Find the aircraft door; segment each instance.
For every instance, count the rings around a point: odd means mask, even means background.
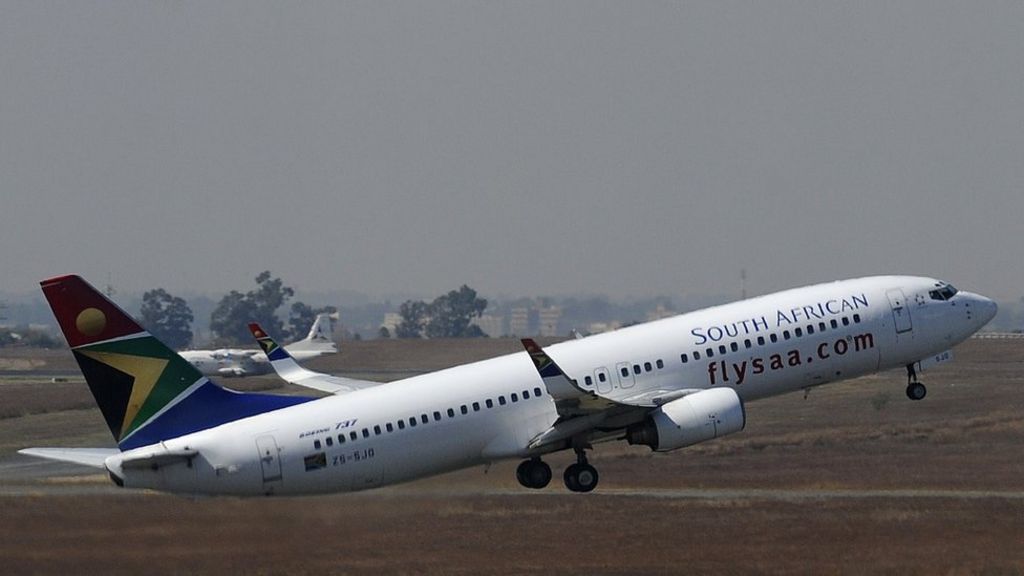
[[[895,330],[897,334],[909,333],[912,329],[912,320],[910,314],[910,310],[906,305],[906,301],[905,296],[902,290],[898,288],[887,290],[886,294],[889,300],[894,320]]]
[[[272,435],[264,435],[256,438],[256,445],[259,453],[264,489],[272,490],[276,486],[280,486],[282,479],[282,469],[280,459],[280,451],[275,439]]]
[[[599,367],[594,372],[594,376],[599,394],[606,394],[611,392],[613,387],[610,375],[608,369],[604,367]]]
[[[630,369],[630,364],[627,362],[623,362],[616,364],[616,376],[618,379],[620,388],[629,388],[633,386],[635,382],[633,374]]]

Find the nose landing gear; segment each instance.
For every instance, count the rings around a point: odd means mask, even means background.
[[[907,397],[911,400],[917,401],[922,399],[926,396],[927,392],[926,386],[918,381],[916,371],[913,363],[906,365],[907,370],[908,384],[906,390]]]

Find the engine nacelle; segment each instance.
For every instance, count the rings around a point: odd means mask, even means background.
[[[722,387],[704,390],[667,403],[651,413],[643,423],[630,428],[627,432],[627,443],[646,445],[657,451],[669,451],[699,443],[742,430],[745,425],[745,411],[741,400],[734,389]]]

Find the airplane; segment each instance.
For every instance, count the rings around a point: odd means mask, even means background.
[[[233,392],[210,381],[79,276],[62,276],[42,281],[42,289],[112,433],[118,448],[27,448],[22,454],[103,468],[118,486],[191,494],[254,496],[310,494],[364,490],[505,459],[522,459],[515,472],[521,486],[537,490],[549,485],[553,474],[543,456],[572,449],[577,460],[563,471],[564,485],[572,492],[589,492],[599,484],[598,470],[588,462],[586,451],[603,442],[622,441],[664,453],[742,431],[746,423],[745,403],[894,368],[906,369],[908,398],[920,401],[927,394],[918,372],[931,365],[951,359],[951,348],[971,336],[996,315],[996,303],[933,278],[909,276],[875,276],[797,288],[543,347],[524,338],[525,351],[386,383],[338,380],[331,395],[315,397]],[[270,356],[281,358],[269,344]]]
[[[219,349],[215,350],[189,350],[178,353],[206,376],[239,377],[269,374],[272,370],[266,356],[257,349]],[[337,353],[337,347],[331,336],[331,314],[323,313],[317,316],[306,337],[286,346],[293,357],[300,361],[306,360],[323,355]]]

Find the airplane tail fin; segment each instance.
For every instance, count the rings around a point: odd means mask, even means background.
[[[315,320],[305,338],[288,345],[287,348],[293,351],[311,351],[325,353],[337,353],[337,346],[333,339],[332,320],[332,314],[326,313],[322,313],[317,315]]]
[[[110,430],[122,451],[151,444],[239,419],[308,401],[313,398],[240,393],[222,388],[201,375],[191,364],[150,334],[124,311],[79,276],[69,275],[43,280],[41,287]]]

